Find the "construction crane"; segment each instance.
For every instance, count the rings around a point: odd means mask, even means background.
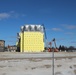
[[[44,24],[42,24],[44,33],[45,44],[45,48],[47,49],[44,50],[48,50],[48,42],[47,38],[46,31]]]

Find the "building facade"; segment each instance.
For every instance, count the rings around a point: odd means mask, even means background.
[[[0,40],[0,52],[3,52],[5,47],[5,41],[4,40]]]
[[[21,27],[21,31],[19,35],[20,39],[19,37],[20,41],[20,52],[43,52],[44,48],[44,35],[43,26],[41,25],[26,25]]]
[[[5,46],[5,41],[4,40],[0,40],[0,46],[3,47]]]

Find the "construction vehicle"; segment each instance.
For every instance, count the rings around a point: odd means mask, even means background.
[[[48,52],[52,52],[54,49],[54,52],[58,52],[59,51],[57,47],[56,46],[55,37],[52,41],[54,42],[55,48],[52,48],[52,42],[49,42],[50,48],[48,48]]]
[[[48,52],[52,52],[53,50],[52,48],[48,48]],[[56,52],[60,51],[58,49],[54,49],[54,53],[55,52]]]

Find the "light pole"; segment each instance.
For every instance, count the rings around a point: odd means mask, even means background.
[[[52,41],[54,42],[55,46],[54,50],[53,48],[52,51],[52,75],[54,75],[54,51],[56,47],[55,37]]]

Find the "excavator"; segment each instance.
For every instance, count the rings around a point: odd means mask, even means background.
[[[56,46],[55,37],[52,41],[54,42],[55,48],[51,48],[52,44],[53,43],[49,42],[50,48],[48,48],[48,52],[52,52],[54,49],[54,52],[59,52],[58,48]]]

